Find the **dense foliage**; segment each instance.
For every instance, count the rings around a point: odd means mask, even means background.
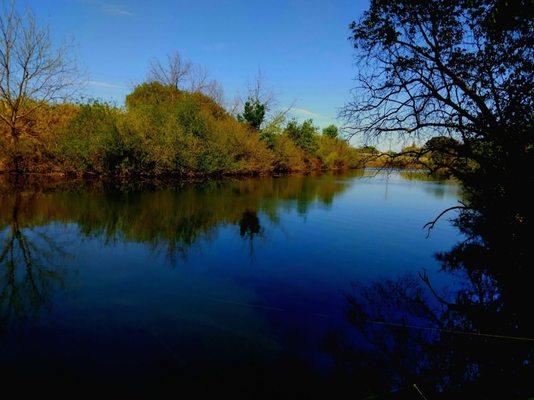
[[[299,124],[295,119],[286,124],[284,116],[278,116],[267,122],[263,129],[259,129],[264,117],[264,110],[258,104],[246,103],[242,117],[236,118],[210,97],[199,92],[183,91],[171,85],[151,82],[139,85],[126,98],[124,109],[97,102],[76,105],[65,104],[42,107],[28,126],[32,133],[23,138],[17,152],[20,157],[19,168],[24,172],[57,172],[78,175],[108,175],[124,177],[135,175],[167,175],[253,174],[277,171],[301,171],[331,168],[346,168],[358,166],[358,152],[343,140],[329,135],[321,135],[310,119]],[[0,161],[3,170],[11,170],[11,150],[7,139],[3,146]],[[2,138],[10,138],[6,133]]]

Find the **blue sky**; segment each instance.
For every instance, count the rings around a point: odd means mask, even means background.
[[[90,82],[85,90],[88,96],[122,104],[133,83],[142,81],[145,77],[149,61],[154,58],[164,59],[167,54],[177,50],[187,58],[207,68],[212,76],[222,83],[227,98],[244,92],[248,81],[252,80],[260,68],[277,95],[281,106],[294,104],[296,116],[313,118],[317,125],[324,126],[334,121],[337,111],[349,97],[355,71],[352,62],[353,51],[347,39],[349,35],[348,24],[359,17],[367,6],[367,1],[331,0],[268,0],[264,1],[228,0],[207,0],[185,1],[157,0],[150,1],[132,0],[19,0],[17,4],[30,6],[40,23],[49,25],[56,40],[74,40],[78,59]]]

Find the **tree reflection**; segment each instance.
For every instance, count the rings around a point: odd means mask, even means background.
[[[167,186],[156,190],[152,187],[118,188],[105,182],[75,184],[27,179],[23,181],[0,180],[0,329],[6,329],[9,324],[16,321],[23,324],[51,305],[56,289],[64,290],[66,269],[62,266],[68,254],[63,250],[51,224],[58,222],[65,224],[75,223],[82,237],[97,238],[105,243],[118,242],[134,242],[147,244],[153,251],[164,254],[172,265],[187,257],[192,247],[214,238],[218,228],[230,225],[238,227],[239,235],[248,246],[251,258],[254,252],[254,241],[265,233],[259,215],[277,224],[280,210],[298,209],[305,213],[312,204],[317,202],[328,204],[348,187],[348,183],[331,174],[318,177],[294,176],[275,179],[265,178],[204,182],[175,188]]]
[[[30,221],[25,220],[24,206],[27,205],[20,192],[15,192],[10,199],[2,199],[2,211],[1,238],[2,242],[0,254],[0,331],[4,330],[13,323],[21,324],[35,317],[42,308],[48,307],[54,290],[58,287],[64,288],[64,269],[56,262],[67,256],[54,238],[44,232],[33,229]]]
[[[260,224],[260,220],[256,211],[245,210],[242,215],[242,217],[239,222],[240,236],[242,238],[248,242],[249,250],[249,256],[252,264],[254,260],[254,239],[257,237],[262,237],[264,232]]]
[[[468,238],[449,251],[438,254],[442,272],[459,277],[460,287],[446,289],[434,287],[431,279],[424,272],[417,277],[406,277],[396,280],[382,280],[367,286],[355,285],[353,293],[347,296],[347,317],[356,331],[352,341],[332,334],[328,341],[328,350],[345,375],[355,377],[365,376],[366,381],[359,380],[361,393],[407,395],[417,399],[421,392],[428,398],[526,398],[533,395],[534,326],[529,298],[531,277],[525,268],[530,251],[528,247],[517,248],[520,236],[510,234],[510,227],[495,225],[491,231],[485,232],[479,228],[488,222],[487,215],[469,210],[462,213],[455,223]]]
[[[346,190],[350,182],[333,175],[326,174],[318,177],[294,176],[279,178],[260,178],[202,182],[177,188],[166,186],[162,188],[143,187],[130,190],[100,182],[91,187],[80,185],[75,188],[70,187],[45,191],[39,197],[29,198],[21,205],[23,213],[18,219],[31,219],[45,224],[52,221],[75,222],[83,236],[101,238],[104,242],[129,241],[148,244],[154,251],[163,253],[172,264],[186,257],[193,246],[213,239],[219,226],[232,225],[239,226],[240,237],[249,244],[262,233],[258,212],[273,223],[277,223],[279,212],[297,208],[299,213],[306,214],[313,203],[331,204],[335,196]],[[11,186],[5,185],[3,189],[5,200],[12,199]],[[5,210],[0,210],[0,217],[5,220],[7,216]],[[30,193],[38,191],[33,184]]]

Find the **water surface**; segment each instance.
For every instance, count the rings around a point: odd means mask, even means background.
[[[199,390],[239,383],[240,391],[292,391],[302,393],[330,385],[334,370],[339,368],[325,344],[333,334],[344,333],[351,338],[351,328],[346,317],[346,301],[355,284],[367,284],[383,278],[394,279],[426,270],[438,288],[455,284],[450,277],[439,273],[434,253],[447,250],[460,239],[457,230],[444,220],[438,224],[429,237],[422,226],[459,199],[459,189],[454,182],[433,180],[418,172],[353,171],[342,175],[296,176],[215,181],[157,189],[117,190],[81,186],[65,189],[7,188],[1,198],[0,227],[2,245],[0,257],[0,371],[7,378],[53,385],[58,382],[90,387],[110,385],[129,389],[189,385]]]

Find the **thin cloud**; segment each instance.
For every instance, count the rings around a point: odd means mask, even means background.
[[[100,11],[104,13],[109,15],[120,16],[133,16],[134,14],[129,10],[122,5],[118,4],[105,2],[97,0],[81,0],[81,2],[88,4],[93,5],[100,9]]]
[[[133,16],[134,14],[128,10],[119,5],[110,4],[104,3],[102,3],[101,6],[102,10],[107,14],[111,15],[126,16]]]
[[[291,111],[295,114],[299,115],[300,116],[316,118],[321,119],[327,118],[326,117],[303,108],[293,108]]]
[[[91,86],[105,88],[122,89],[126,89],[126,87],[122,85],[111,83],[101,81],[96,81],[92,80],[87,82],[87,84]]]

